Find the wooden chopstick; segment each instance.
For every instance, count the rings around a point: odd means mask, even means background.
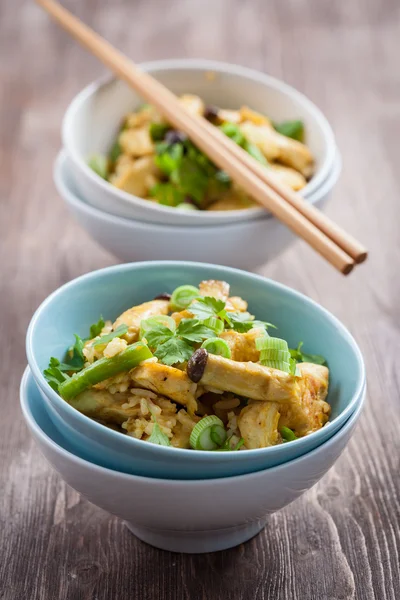
[[[205,120],[192,115],[183,108],[174,94],[146,73],[142,72],[130,60],[54,0],[36,0],[58,23],[116,73],[121,78],[128,82],[140,95],[150,102],[176,127],[184,131],[218,166],[226,171],[239,185],[308,243],[342,273],[347,274],[353,269],[355,261],[360,262],[367,256],[364,248],[328,219],[311,206],[306,204],[301,197],[277,182],[268,173],[265,177],[265,169]]]

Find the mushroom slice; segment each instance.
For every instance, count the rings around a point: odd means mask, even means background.
[[[279,405],[274,402],[250,401],[248,405],[242,409],[238,418],[238,425],[241,437],[243,437],[246,448],[251,449],[267,447],[275,444],[279,441],[278,424],[280,415],[279,410]]]
[[[185,372],[179,369],[159,363],[143,363],[142,365],[135,368],[130,371],[131,380],[138,386],[167,397],[182,405],[187,407],[189,414],[193,415],[197,409],[197,404],[195,396],[197,386],[188,376]]]
[[[256,400],[284,402],[292,402],[297,401],[299,386],[294,375],[275,369],[270,368],[251,362],[240,362],[207,353],[204,349],[198,349],[188,361],[187,372],[191,379],[215,390],[227,391]]]
[[[169,300],[153,300],[133,307],[121,314],[116,320],[113,325],[113,329],[115,329],[119,326],[124,324],[128,326],[128,332],[123,336],[127,341],[128,343],[132,343],[138,339],[140,328],[140,324],[142,320],[155,315],[164,315],[168,314],[169,306]]]
[[[327,367],[311,363],[298,363],[298,367],[301,373],[301,378],[298,379],[299,385],[299,391],[298,402],[291,404],[280,405],[281,417],[279,423],[279,427],[285,426],[295,431],[296,435],[302,436],[311,432],[319,429],[328,421],[330,412],[330,406],[325,400],[328,392],[329,376],[329,370]]]

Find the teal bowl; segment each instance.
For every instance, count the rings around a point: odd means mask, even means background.
[[[359,348],[347,329],[330,313],[307,297],[281,284],[253,274],[230,268],[199,263],[159,261],[119,265],[86,274],[64,285],[49,296],[36,311],[29,326],[26,345],[29,366],[43,398],[49,415],[53,423],[77,454],[101,466],[136,475],[174,479],[200,479],[226,477],[263,470],[294,459],[312,450],[332,437],[353,413],[365,386],[365,368]],[[279,335],[295,346],[301,340],[310,352],[325,355],[330,369],[330,387],[328,400],[332,408],[331,420],[325,427],[310,435],[287,444],[241,452],[223,453],[187,450],[159,446],[141,441],[109,429],[78,412],[58,396],[47,383],[42,372],[46,368],[50,356],[62,358],[75,332],[84,337],[90,323],[97,321],[100,314],[107,318],[113,319],[129,307],[152,298],[163,292],[170,292],[182,283],[196,285],[203,279],[224,279],[230,283],[232,295],[243,296],[248,302],[250,311],[260,319],[272,322],[278,327]]]

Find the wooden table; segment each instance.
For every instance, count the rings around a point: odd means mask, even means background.
[[[18,402],[18,384],[26,363],[24,341],[26,327],[35,308],[54,288],[78,275],[116,262],[92,242],[67,213],[52,184],[52,164],[60,145],[60,128],[63,112],[75,93],[103,72],[102,67],[61,32],[31,1],[5,0],[0,4],[0,176],[1,226],[0,243],[1,427],[0,448],[0,599],[5,600],[99,600],[202,599],[397,600],[400,596],[399,561],[400,419],[399,394],[400,316],[399,189],[400,83],[398,58],[400,47],[400,6],[395,0],[338,2],[315,0],[169,0],[66,1],[67,5],[136,60],[182,56],[205,57],[241,63],[281,77],[305,93],[323,109],[334,129],[344,162],[343,175],[327,212],[369,245],[371,259],[348,278],[341,277],[300,241],[261,272],[306,293],[337,315],[351,330],[364,352],[368,373],[368,401],[358,429],[345,453],[319,484],[292,505],[269,519],[267,529],[246,545],[222,553],[195,556],[171,554],[151,548],[135,539],[119,521],[84,501],[53,472],[36,449],[22,420]]]

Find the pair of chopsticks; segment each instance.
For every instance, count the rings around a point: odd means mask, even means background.
[[[356,264],[365,261],[368,251],[353,237],[313,206],[309,204],[297,193],[275,179],[274,175],[204,118],[187,112],[174,94],[148,74],[142,71],[128,58],[54,0],[36,0],[62,27],[114,72],[120,78],[124,80],[144,98],[156,107],[159,112],[175,127],[185,133],[217,166],[227,172],[233,180],[251,196],[311,246],[343,274],[348,274]]]

